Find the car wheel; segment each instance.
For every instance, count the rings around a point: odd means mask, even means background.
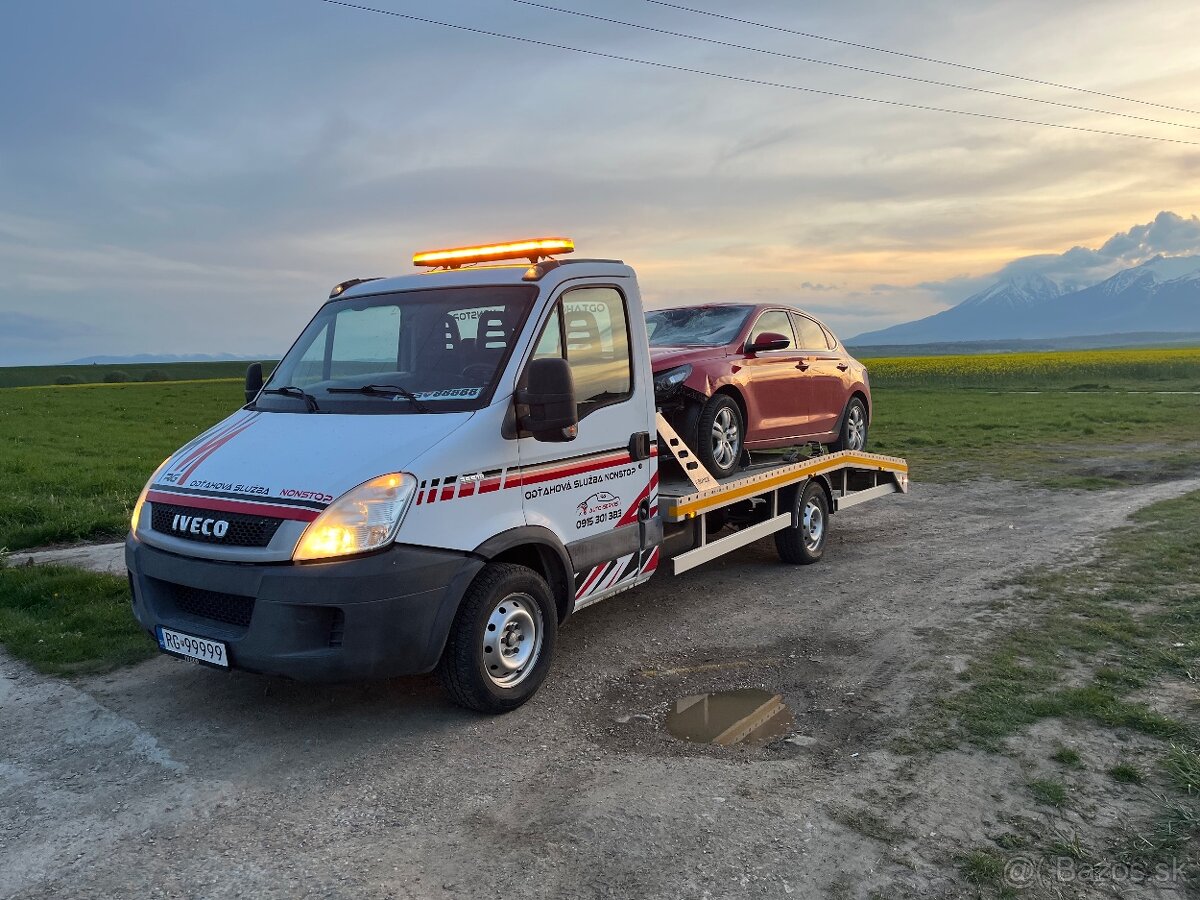
[[[783,561],[790,564],[811,564],[821,560],[828,531],[829,511],[828,500],[822,486],[815,480],[809,480],[803,491],[798,491],[796,505],[792,512],[798,522],[798,527],[787,527],[775,533],[775,541],[778,554]]]
[[[866,408],[861,399],[855,397],[850,400],[843,416],[840,434],[834,449],[838,451],[844,450],[861,451],[866,448],[868,429],[868,420]]]
[[[516,709],[533,696],[548,673],[556,642],[557,613],[551,590],[541,575],[522,565],[493,563],[486,566],[469,586],[458,611],[439,666],[438,676],[450,697],[461,706],[481,712],[501,713]]]
[[[698,423],[698,438],[695,450],[700,461],[713,476],[718,478],[728,476],[738,469],[742,457],[744,425],[739,407],[731,397],[725,394],[717,394],[708,400],[701,412]]]

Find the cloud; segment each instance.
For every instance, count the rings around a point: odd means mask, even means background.
[[[1160,255],[1166,256],[1200,254],[1200,219],[1195,215],[1186,218],[1171,211],[1161,211],[1153,220],[1113,235],[1098,249],[1076,246],[1060,254],[1044,254],[1026,257],[1012,261],[995,274],[998,279],[1030,274],[1041,274],[1069,288],[1083,287],[1101,281],[1122,269],[1137,265]]]
[[[1077,289],[1097,283],[1123,269],[1138,265],[1160,255],[1168,256],[1200,254],[1200,216],[1187,217],[1165,210],[1158,213],[1152,221],[1134,226],[1126,231],[1116,233],[1096,249],[1076,245],[1059,254],[1036,254],[1014,259],[997,270],[979,276],[963,275],[943,280],[918,283],[915,287],[934,294],[950,302],[957,302],[1000,280],[1037,274],[1048,278],[1069,289]]]
[[[27,342],[47,344],[55,344],[62,340],[92,333],[93,329],[76,322],[17,312],[0,310],[0,337],[7,343]]]

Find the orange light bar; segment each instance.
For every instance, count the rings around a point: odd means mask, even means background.
[[[574,252],[574,244],[571,239],[555,237],[515,241],[507,243],[426,251],[414,254],[413,261],[414,266],[455,268],[470,264],[515,259],[528,259],[532,264],[548,256]]]

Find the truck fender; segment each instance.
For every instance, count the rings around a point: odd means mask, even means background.
[[[819,484],[826,496],[827,507],[831,516],[835,510],[832,487],[826,475],[822,474],[817,474],[782,491],[780,498],[782,506],[791,510],[793,519],[792,528],[799,528],[800,524],[795,504],[795,498],[804,491],[809,483],[814,481]]]
[[[474,554],[490,562],[499,559],[526,565],[545,577],[556,599],[560,622],[564,619],[570,611],[574,598],[574,572],[568,552],[556,533],[542,526],[526,525],[506,530],[489,538],[475,549]]]

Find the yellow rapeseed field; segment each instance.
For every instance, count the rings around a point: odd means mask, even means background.
[[[873,387],[967,387],[991,389],[1050,390],[1079,389],[1200,390],[1200,348],[1131,348],[1075,351],[1023,352],[969,355],[876,358],[865,359]]]

